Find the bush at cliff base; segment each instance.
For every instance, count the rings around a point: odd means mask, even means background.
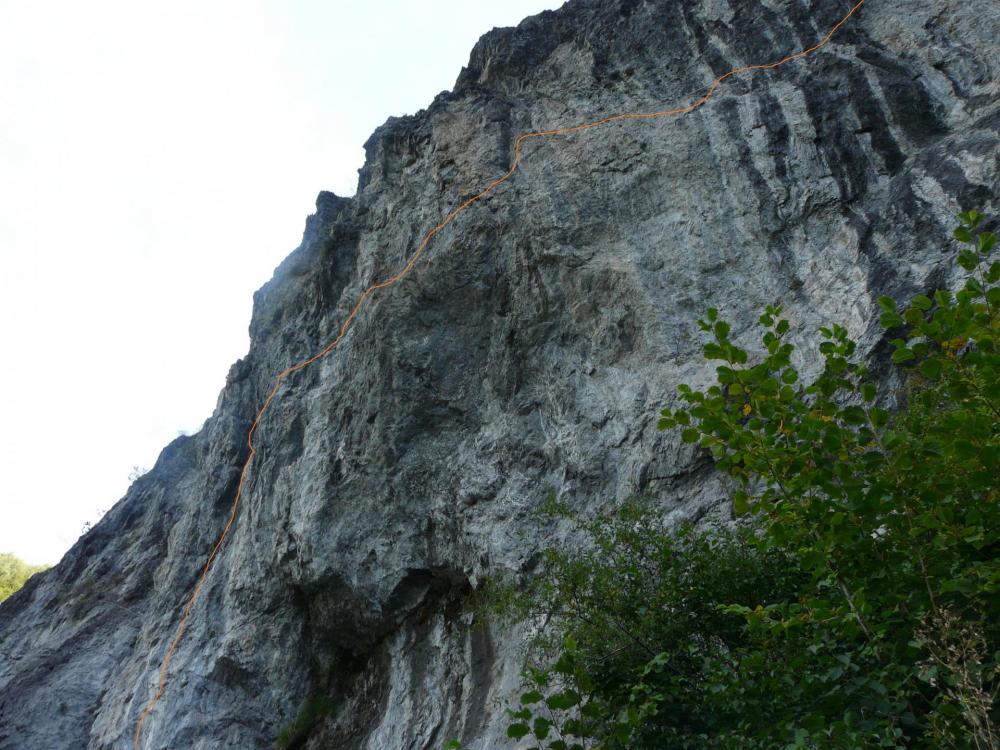
[[[582,551],[547,550],[545,574],[526,587],[494,586],[489,605],[510,618],[535,618],[541,626],[516,704],[509,708],[511,746],[557,750],[637,748],[997,748],[1000,678],[1000,336],[1000,263],[989,260],[997,240],[974,211],[960,215],[958,264],[968,273],[963,289],[916,296],[901,310],[891,298],[879,298],[884,349],[874,357],[888,368],[878,383],[897,378],[895,409],[856,354],[856,345],[840,325],[819,329],[822,373],[808,386],[800,380],[780,305],[760,315],[761,347],[753,356],[733,341],[730,326],[712,308],[698,325],[710,337],[703,354],[718,363],[716,384],[703,391],[680,385],[683,408],[663,410],[659,429],[680,430],[683,442],[699,445],[732,480],[735,528],[666,529],[648,504],[631,503],[612,519],[576,519],[592,544]],[[550,502],[551,512],[570,513]]]

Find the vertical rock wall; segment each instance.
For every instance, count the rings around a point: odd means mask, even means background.
[[[145,726],[141,748],[267,748],[313,694],[329,695],[337,709],[297,742],[300,747],[429,750],[456,736],[478,750],[504,747],[502,702],[516,684],[522,632],[469,628],[468,594],[492,571],[533,572],[539,549],[564,537],[566,529],[540,522],[533,511],[549,487],[576,507],[598,512],[639,491],[653,492],[671,519],[726,512],[726,491],[704,456],[654,426],[659,408],[672,403],[678,382],[701,383],[709,377],[694,320],[710,303],[722,309],[742,341],[763,305],[781,299],[804,340],[822,323],[843,322],[878,361],[873,300],[959,282],[949,235],[954,213],[971,207],[997,214],[1000,129],[1000,7],[952,0],[870,0],[821,52],[778,69],[727,81],[708,105],[685,117],[612,125],[528,144],[517,175],[440,232],[406,280],[374,295],[337,351],[287,379],[262,424],[239,515],[172,663],[166,692]],[[154,691],[158,667],[187,595],[225,521],[246,452],[246,432],[277,372],[319,350],[333,337],[363,288],[398,271],[429,227],[508,168],[516,133],[689,103],[730,67],[773,60],[813,45],[851,8],[844,0],[573,0],[560,9],[484,35],[452,90],[415,116],[390,120],[371,137],[355,198],[321,194],[301,243],[256,295],[249,355],[235,364],[205,429],[167,445],[155,467],[54,567],[0,606],[0,750],[129,749],[136,718]]]

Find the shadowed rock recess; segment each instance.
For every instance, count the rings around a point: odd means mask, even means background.
[[[539,548],[568,539],[564,526],[540,522],[533,513],[549,487],[575,507],[595,512],[613,507],[633,491],[651,491],[672,519],[728,513],[726,490],[706,456],[654,427],[659,408],[674,403],[677,383],[704,384],[714,370],[702,360],[695,319],[710,303],[720,308],[745,342],[763,305],[781,300],[802,340],[830,321],[843,322],[877,364],[882,358],[874,301],[881,293],[899,297],[960,281],[949,231],[959,210],[1000,211],[1000,5],[961,0],[870,0],[825,49],[779,69],[727,81],[707,105],[688,116],[614,125],[528,144],[517,175],[440,232],[406,280],[374,295],[337,351],[288,378],[262,422],[240,512],[172,662],[166,691],[145,726],[141,748],[267,748],[316,693],[329,695],[334,708],[291,743],[298,748],[436,749],[453,737],[478,750],[505,747],[503,702],[517,683],[524,631],[470,628],[469,594],[492,572],[533,573]],[[214,413],[198,434],[169,443],[156,464],[60,562],[0,606],[0,750],[130,749],[136,719],[155,689],[157,670],[200,569],[224,524],[246,453],[246,432],[278,372],[329,343],[363,288],[398,271],[426,231],[458,204],[508,169],[516,133],[689,103],[733,66],[771,61],[815,44],[854,4],[843,0],[576,0],[480,39],[453,89],[414,116],[391,119],[370,138],[355,198],[321,193],[300,244],[255,296],[249,354],[232,367]]]

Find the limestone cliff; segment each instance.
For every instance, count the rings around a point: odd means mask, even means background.
[[[821,52],[778,69],[728,80],[708,104],[686,117],[616,124],[525,145],[524,163],[515,176],[440,232],[406,280],[371,297],[339,350],[287,379],[261,425],[239,514],[171,665],[167,690],[147,722],[141,748],[268,748],[313,691],[330,695],[338,709],[298,743],[300,747],[435,750],[455,736],[476,750],[505,747],[502,702],[517,682],[521,632],[469,629],[468,593],[491,571],[533,571],[539,549],[566,532],[538,522],[532,512],[549,486],[574,506],[599,511],[637,490],[653,491],[671,518],[726,512],[726,491],[705,456],[654,426],[658,410],[674,400],[678,382],[703,383],[711,371],[702,360],[695,318],[712,303],[746,336],[763,305],[781,299],[802,337],[833,320],[846,325],[877,363],[880,353],[873,300],[958,282],[949,230],[959,209],[1000,212],[1000,5],[959,0],[870,0]],[[333,337],[363,288],[398,271],[429,227],[509,167],[516,133],[690,103],[720,74],[735,66],[774,60],[815,44],[853,5],[845,0],[573,0],[560,9],[484,35],[451,91],[414,116],[390,120],[371,137],[355,198],[322,193],[300,244],[256,295],[249,354],[233,366],[214,413],[199,433],[168,444],[155,466],[57,565],[0,606],[0,750],[130,749],[136,718],[154,691],[160,661],[197,575],[225,521],[246,453],[246,432],[277,372],[317,352]]]

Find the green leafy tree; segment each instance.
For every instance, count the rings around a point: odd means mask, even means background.
[[[978,231],[983,216],[969,211],[954,236],[964,244],[957,261],[970,275],[961,292],[917,296],[901,311],[889,297],[880,298],[882,327],[899,334],[890,340],[892,362],[903,369],[908,384],[905,406],[894,414],[878,405],[876,386],[855,356],[856,345],[840,325],[821,329],[824,371],[806,388],[791,363],[792,345],[785,340],[789,325],[776,307],[762,314],[764,356],[756,365],[730,337],[730,328],[713,309],[699,325],[713,337],[704,354],[720,362],[717,384],[704,392],[681,387],[688,408],[664,411],[661,428],[681,427],[683,438],[711,450],[717,466],[743,485],[733,498],[736,512],[755,515],[768,543],[793,551],[811,576],[811,585],[795,603],[776,603],[757,611],[731,607],[753,627],[782,639],[789,630],[804,634],[807,651],[792,650],[789,663],[799,663],[797,705],[822,708],[811,715],[790,717],[787,728],[806,729],[808,742],[821,747],[843,727],[862,732],[853,741],[876,745],[896,737],[905,747],[922,740],[932,746],[997,747],[995,708],[980,693],[996,688],[1000,616],[1000,509],[1000,390],[998,340],[1000,263],[988,261],[997,239],[992,232]],[[925,666],[926,658],[960,633],[984,647],[960,664]],[[824,683],[825,667],[839,673],[838,662],[854,676],[831,692]]]
[[[20,589],[33,574],[46,570],[48,566],[29,566],[11,553],[0,553],[0,601],[4,600]]]
[[[712,308],[699,326],[711,337],[704,356],[718,362],[716,383],[703,391],[680,385],[683,408],[664,410],[659,425],[710,451],[716,466],[737,482],[732,505],[744,529],[670,532],[628,509],[615,520],[586,524],[593,551],[548,551],[546,577],[525,589],[501,588],[492,601],[513,616],[540,616],[551,625],[547,649],[536,649],[508,734],[551,750],[637,748],[998,748],[1000,673],[1000,359],[1000,263],[989,260],[997,241],[976,211],[960,215],[958,263],[969,275],[958,294],[918,295],[902,309],[889,297],[878,300],[892,363],[905,383],[897,409],[888,409],[846,329],[836,324],[820,330],[821,374],[806,385],[792,362],[794,350],[780,306],[768,307],[759,320],[762,346],[753,355],[734,341],[729,324]]]

